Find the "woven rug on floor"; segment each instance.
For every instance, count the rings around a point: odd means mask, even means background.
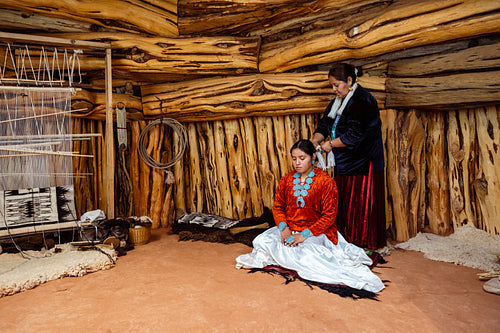
[[[301,281],[311,288],[317,287],[342,297],[349,297],[353,299],[367,299],[378,300],[378,293],[371,292],[369,291],[356,289],[345,285],[333,284],[328,284],[304,279],[299,276],[296,271],[275,265],[270,265],[263,268],[255,268],[249,269],[249,273],[262,272],[269,273],[269,274],[282,276],[285,280],[285,284],[296,281]],[[372,269],[379,264],[383,264],[387,262],[378,252],[369,252],[368,255],[374,263],[368,268]],[[386,280],[382,280],[385,283],[390,282]]]

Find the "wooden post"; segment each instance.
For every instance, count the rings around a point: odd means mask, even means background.
[[[107,158],[106,179],[107,203],[107,218],[111,219],[114,218],[114,185],[115,155],[114,145],[113,122],[112,97],[112,73],[111,64],[112,60],[111,53],[111,48],[106,48],[105,70],[106,92],[106,154]]]

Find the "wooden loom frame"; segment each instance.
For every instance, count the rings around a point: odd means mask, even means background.
[[[106,107],[106,114],[105,137],[107,163],[106,172],[107,211],[105,213],[108,218],[114,218],[115,211],[114,206],[114,179],[115,157],[114,143],[113,122],[112,95],[112,69],[111,65],[112,61],[111,48],[111,43],[93,42],[51,37],[3,32],[0,31],[0,41],[6,41],[55,46],[78,47],[89,49],[105,49],[105,85]],[[77,225],[73,223],[73,227]],[[40,230],[40,226],[36,229]]]

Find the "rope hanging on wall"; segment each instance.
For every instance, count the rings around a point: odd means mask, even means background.
[[[184,126],[180,123],[174,119],[168,118],[162,118],[154,121],[150,123],[144,128],[139,137],[138,144],[138,151],[141,158],[145,163],[151,167],[161,169],[166,169],[172,166],[180,160],[185,151],[186,146],[187,142],[187,132]],[[166,125],[172,128],[178,137],[179,141],[179,149],[176,155],[169,161],[165,163],[158,162],[151,157],[147,152],[146,142],[145,142],[151,128],[157,125],[162,125],[162,124]],[[167,171],[167,183],[173,183],[173,176],[170,171]],[[169,175],[171,179],[169,181]]]

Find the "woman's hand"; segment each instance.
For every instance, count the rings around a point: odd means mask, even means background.
[[[280,232],[281,238],[281,242],[282,244],[286,245],[288,244],[284,241],[289,237],[292,236],[292,233],[288,226],[287,226]]]
[[[305,241],[307,239],[304,237],[299,233],[297,233],[290,236],[293,238],[293,241],[289,242],[284,242],[284,245],[290,246],[292,247],[297,245]]]
[[[331,151],[333,147],[332,146],[331,141],[324,141],[321,146],[321,149],[326,152],[327,152],[327,153]]]

